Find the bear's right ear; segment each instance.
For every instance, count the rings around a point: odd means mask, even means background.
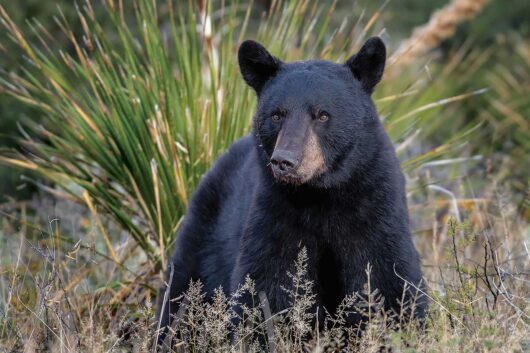
[[[280,68],[281,64],[280,60],[274,57],[260,44],[251,40],[246,40],[241,45],[238,52],[238,60],[241,73],[246,83],[254,89],[258,95],[267,81],[275,75]]]

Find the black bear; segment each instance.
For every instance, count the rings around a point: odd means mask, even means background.
[[[371,266],[370,284],[384,296],[386,308],[400,311],[399,302],[403,297],[405,281],[410,282],[410,288],[419,288],[422,278],[418,255],[411,239],[405,191],[405,182],[394,148],[379,119],[371,97],[374,88],[383,75],[386,56],[385,46],[380,38],[369,38],[358,52],[342,64],[316,60],[285,63],[273,56],[257,42],[247,40],[239,47],[238,58],[242,77],[256,92],[258,101],[251,134],[235,142],[204,177],[191,201],[184,221],[179,231],[167,275],[168,289],[164,284],[159,295],[159,324],[163,331],[179,308],[173,300],[184,292],[192,280],[201,280],[208,295],[220,286],[228,293],[235,291],[248,275],[255,281],[256,290],[266,292],[273,313],[289,307],[288,296],[280,287],[290,282],[287,275],[302,247],[306,248],[308,256],[308,273],[315,286],[317,304],[332,313],[345,296],[362,290],[367,281],[366,267]],[[416,304],[415,317],[424,317],[425,301],[420,299]]]

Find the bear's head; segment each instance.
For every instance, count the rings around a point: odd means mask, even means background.
[[[344,65],[316,60],[285,63],[274,57],[261,44],[250,40],[243,42],[239,49],[238,56],[240,70],[244,79],[257,93],[258,101],[254,122],[254,132],[268,168],[277,182],[296,185],[304,184],[319,187],[330,187],[347,180],[369,162],[378,148],[377,141],[381,128],[371,95],[383,74],[386,56],[385,46],[380,38],[374,37],[367,40],[358,53],[350,57]]]

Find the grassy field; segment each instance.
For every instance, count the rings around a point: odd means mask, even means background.
[[[41,191],[28,200],[12,199],[0,205],[0,352],[148,352],[156,329],[154,304],[164,268],[190,196],[205,171],[234,140],[248,132],[256,100],[239,75],[235,54],[240,40],[254,37],[284,61],[317,58],[343,62],[369,35],[381,35],[391,48],[387,72],[374,97],[380,116],[396,146],[407,180],[411,225],[420,254],[431,303],[424,331],[413,322],[395,321],[377,309],[383,299],[369,288],[354,309],[371,318],[363,336],[343,325],[342,314],[327,319],[333,324],[325,328],[311,326],[312,284],[305,276],[303,251],[285,289],[292,299],[292,309],[271,318],[260,306],[245,312],[256,325],[232,328],[230,306],[241,293],[228,298],[219,293],[213,303],[204,302],[199,283],[191,286],[186,298],[189,308],[177,329],[184,340],[175,349],[188,352],[266,351],[285,352],[530,352],[530,218],[528,93],[530,89],[530,57],[528,42],[518,40],[512,66],[503,65],[504,52],[474,50],[468,45],[449,52],[442,60],[435,60],[429,51],[451,36],[458,23],[478,17],[484,1],[454,0],[407,40],[397,42],[384,29],[384,10],[337,19],[336,5],[298,0],[273,1],[268,12],[239,1],[178,3],[136,0],[130,9],[120,2],[108,0],[98,6],[89,1],[79,6],[74,21],[58,14],[59,33],[50,33],[36,20],[21,26],[0,6],[0,24],[22,59],[16,72],[0,72],[0,91],[36,112],[39,119],[21,119],[18,147],[1,150],[0,161],[19,170],[24,182],[37,185]],[[239,334],[238,346],[231,346],[227,333],[235,328]],[[53,44],[60,37],[67,41],[66,49],[59,49]],[[344,311],[355,298],[354,292],[344,300]],[[240,291],[254,291],[251,279]]]
[[[397,327],[388,325],[388,317],[376,311],[369,313],[366,308],[381,305],[376,292],[368,297],[374,302],[354,307],[372,319],[361,339],[357,339],[356,332],[341,325],[340,315],[330,329],[315,328],[310,324],[313,313],[309,311],[313,300],[310,280],[304,277],[303,256],[299,258],[298,269],[291,284],[285,284],[292,298],[293,309],[271,319],[257,309],[246,313],[256,324],[254,328],[240,327],[241,336],[248,345],[234,351],[259,351],[260,347],[256,342],[268,342],[267,327],[274,331],[275,352],[338,352],[349,340],[351,352],[380,352],[383,348],[393,352],[527,352],[530,348],[528,333],[530,307],[529,300],[530,255],[528,245],[528,225],[517,218],[514,207],[498,189],[492,189],[492,197],[487,200],[458,200],[461,223],[456,221],[450,202],[443,202],[436,196],[418,203],[411,200],[412,217],[423,223],[415,228],[415,239],[423,258],[423,267],[431,303],[424,333],[420,332],[413,323],[403,322]],[[156,327],[153,304],[160,278],[145,254],[130,237],[110,222],[93,216],[88,209],[67,201],[53,201],[46,197],[26,204],[3,205],[2,212],[5,217],[0,235],[2,267],[0,286],[2,294],[1,348],[6,351],[97,352],[148,352]],[[188,338],[181,348],[191,352],[230,351],[231,347],[227,335],[233,313],[228,310],[237,297],[226,298],[220,293],[213,304],[204,302],[198,283],[187,294],[190,308],[178,330]],[[112,237],[116,261],[109,256],[100,231],[100,223]],[[29,207],[40,210],[36,214],[28,215]],[[252,292],[252,283],[243,289]],[[38,220],[38,225],[32,224],[28,219]],[[309,334],[311,339],[301,340]],[[351,298],[345,298],[345,306]]]

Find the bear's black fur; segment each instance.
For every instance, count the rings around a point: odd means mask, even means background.
[[[370,95],[383,74],[386,53],[384,43],[378,38],[372,38],[344,64],[319,61],[284,63],[272,56],[258,42],[244,41],[239,50],[239,64],[244,79],[257,92],[258,100],[252,134],[235,142],[204,177],[191,201],[183,224],[178,233],[170,268],[172,273],[168,294],[164,302],[165,286],[160,291],[159,318],[162,329],[169,324],[171,315],[177,312],[177,304],[168,300],[180,296],[192,280],[201,280],[208,295],[220,285],[228,293],[234,291],[248,275],[254,280],[258,291],[265,291],[273,313],[289,307],[287,294],[280,287],[289,283],[288,275],[302,246],[308,250],[308,276],[314,281],[317,303],[332,313],[345,295],[361,291],[367,281],[366,268],[371,265],[371,288],[377,288],[385,298],[386,307],[398,311],[404,288],[403,278],[418,287],[422,278],[418,256],[410,236],[404,179],[394,148],[379,119]],[[425,300],[418,300],[415,315],[420,318],[424,317]]]

